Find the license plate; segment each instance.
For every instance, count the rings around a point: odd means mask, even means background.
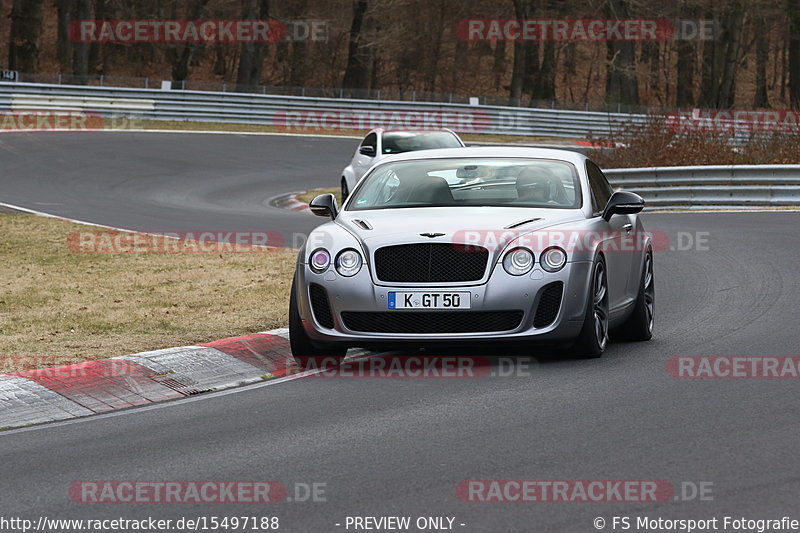
[[[388,292],[388,309],[406,309],[410,308],[431,309],[470,309],[471,292],[457,292],[453,293],[439,292]]]

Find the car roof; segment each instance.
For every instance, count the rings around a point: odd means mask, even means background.
[[[587,158],[584,154],[575,151],[550,148],[492,146],[490,147],[474,147],[431,149],[407,152],[388,156],[381,160],[381,164],[394,161],[439,159],[448,158],[517,158],[552,159],[570,162],[578,166],[583,165]]]
[[[396,133],[403,134],[413,134],[418,135],[437,132],[444,132],[452,134],[458,136],[453,130],[447,128],[431,129],[421,129],[417,130],[413,129],[394,129],[376,128],[371,130],[367,134],[371,133],[384,134],[392,134]]]

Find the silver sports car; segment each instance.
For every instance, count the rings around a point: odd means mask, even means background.
[[[401,344],[470,343],[480,341],[553,344],[570,347],[580,357],[601,357],[612,329],[630,340],[648,340],[652,337],[654,309],[653,247],[638,215],[645,202],[635,193],[613,190],[598,166],[578,152],[529,148],[460,148],[399,154],[385,159],[368,171],[339,210],[333,195],[320,195],[309,204],[313,214],[332,218],[312,232],[299,254],[290,300],[290,342],[294,357],[302,366],[323,357],[341,359],[349,346],[397,347]]]

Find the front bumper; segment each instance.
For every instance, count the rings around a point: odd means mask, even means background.
[[[302,323],[309,337],[317,341],[343,343],[353,346],[392,343],[426,343],[470,341],[528,341],[561,342],[575,339],[583,325],[590,286],[591,262],[572,262],[556,273],[547,273],[537,266],[529,273],[522,276],[510,276],[499,264],[495,265],[487,283],[473,285],[455,284],[449,286],[420,284],[411,286],[407,284],[395,285],[373,282],[370,266],[365,264],[356,276],[348,278],[339,275],[331,268],[323,274],[316,274],[303,264],[298,264],[297,281],[298,307]],[[393,313],[463,313],[513,311],[524,312],[517,328],[503,331],[467,331],[440,333],[390,333],[378,331],[356,331],[348,328],[342,317],[342,312]],[[471,295],[471,308],[467,310],[388,310],[388,295],[390,291],[461,292],[468,291]],[[554,320],[544,327],[534,327],[536,311],[544,288],[558,281],[563,283],[561,302]],[[326,327],[320,323],[320,317],[313,312],[309,294],[310,284],[315,284],[325,289],[331,315],[321,321],[334,327]]]

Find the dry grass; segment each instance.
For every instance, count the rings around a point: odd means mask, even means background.
[[[361,138],[366,134],[366,130],[327,130],[288,131],[284,128],[268,125],[245,124],[213,122],[167,121],[131,119],[106,119],[106,127],[110,129],[199,131],[243,132],[248,133],[300,133]],[[466,142],[483,142],[521,144],[551,140],[563,141],[563,138],[538,137],[515,135],[467,133],[458,135]]]
[[[596,150],[590,155],[602,168],[629,168],[659,166],[707,165],[784,164],[797,164],[800,160],[800,135],[788,133],[777,133],[770,136],[754,135],[747,139],[734,139],[732,133],[705,131],[678,134],[671,129],[664,117],[652,116],[644,125],[628,127],[620,138],[604,138],[594,140],[605,143],[620,142],[622,146],[613,150]]]
[[[299,194],[295,198],[299,201],[307,204],[314,198],[319,195],[329,193],[334,194],[336,198],[338,205],[342,206],[341,189],[337,187],[338,188],[328,188],[312,189]]]
[[[0,363],[7,362],[0,371],[9,371],[8,361],[16,357],[34,357],[44,366],[108,357],[154,349],[198,343],[285,326],[287,322],[288,297],[296,254],[291,250],[252,253],[76,253],[67,246],[68,236],[77,231],[92,231],[96,229],[57,220],[21,214],[0,214]]]

